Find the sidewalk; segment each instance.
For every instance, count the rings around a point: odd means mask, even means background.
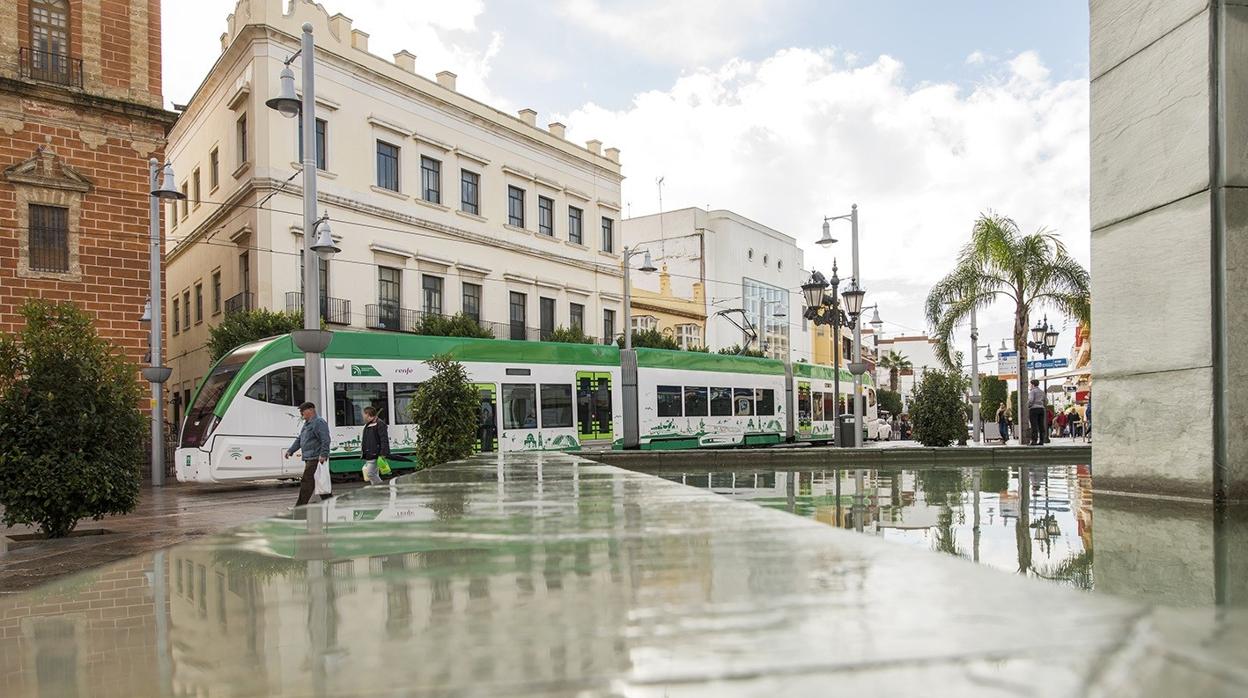
[[[10,537],[37,533],[37,528],[21,527],[0,528],[0,596],[20,592],[56,578],[214,533],[260,518],[283,512],[295,503],[298,487],[287,482],[268,482],[218,486],[171,483],[161,488],[153,488],[145,482],[135,512],[98,521],[86,519],[79,522],[73,537],[57,540],[15,541]],[[362,483],[335,483],[335,492],[345,492],[359,487]],[[108,531],[103,535],[81,535],[81,533]]]

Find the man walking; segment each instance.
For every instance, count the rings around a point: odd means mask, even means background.
[[[362,458],[364,462],[363,473],[365,479],[372,485],[383,484],[378,471],[377,458],[390,456],[390,445],[386,424],[378,418],[376,408],[370,405],[362,409],[366,422],[363,431],[361,446]]]
[[[1034,379],[1030,381],[1031,387],[1028,394],[1029,422],[1031,431],[1029,445],[1041,445],[1047,442],[1045,399],[1044,391],[1039,386],[1039,380]]]
[[[288,457],[300,453],[305,465],[296,506],[303,506],[308,503],[315,487],[315,473],[320,463],[328,462],[331,442],[328,426],[325,420],[317,415],[315,405],[310,402],[304,402],[299,409],[304,422],[298,435],[286,453]],[[321,500],[328,499],[330,495],[323,496]]]

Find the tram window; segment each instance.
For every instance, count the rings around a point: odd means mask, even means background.
[[[711,416],[730,416],[733,414],[732,405],[732,390],[728,388],[711,387],[710,390],[710,410]]]
[[[772,416],[775,414],[774,393],[774,389],[756,389],[756,414],[760,416]]]
[[[684,412],[686,417],[703,416],[708,416],[708,389],[705,387],[684,387]]]
[[[504,429],[526,429],[537,428],[537,409],[536,384],[502,384]]]
[[[292,377],[292,399],[289,405],[294,406],[301,405],[305,400],[304,375],[304,367],[300,366],[296,366],[291,369]]]
[[[388,385],[384,383],[373,383],[355,382],[351,383],[334,383],[335,427],[363,426],[365,422],[362,409],[370,405],[377,409],[379,418],[385,419],[388,408]]]
[[[820,392],[813,392],[813,421],[821,421],[825,420],[825,411],[823,398],[824,394]],[[830,418],[831,413],[829,412],[826,418]]]
[[[733,391],[733,396],[734,416],[752,416],[754,412],[754,393],[753,389],[736,388]]]
[[[835,414],[838,414],[834,411],[835,401],[835,393],[824,393],[824,407],[825,419],[832,420]]]
[[[410,424],[414,423],[411,413],[411,402],[415,397],[420,385],[419,383],[394,383],[394,392],[395,412],[393,422],[395,424]]]
[[[541,384],[541,428],[568,428],[573,427],[572,386],[568,384]]]
[[[268,401],[273,404],[291,406],[291,397],[290,368],[283,368],[270,373],[268,377],[269,387],[269,392]]]
[[[268,398],[268,384],[267,377],[260,377],[247,391],[244,396],[263,402],[267,402]]]
[[[660,417],[678,417],[682,416],[682,388],[679,386],[669,386],[659,385],[657,388],[657,415]]]

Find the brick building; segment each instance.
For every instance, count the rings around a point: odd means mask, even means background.
[[[139,321],[148,293],[148,158],[162,157],[166,134],[177,116],[161,107],[160,0],[7,0],[0,3],[0,331],[15,331],[20,325],[19,309],[27,297],[72,301],[93,314],[100,334],[121,347],[128,359],[139,364],[146,352],[147,333]]]

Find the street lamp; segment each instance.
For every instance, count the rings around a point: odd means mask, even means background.
[[[649,273],[657,270],[653,262],[651,254],[648,249],[639,250],[630,248],[626,246],[623,250],[624,324],[624,350],[632,350],[631,307],[631,281],[630,277],[631,259],[634,255],[645,253],[639,271]]]
[[[819,271],[813,272],[809,281],[801,287],[805,302],[804,317],[816,325],[828,326],[832,328],[834,351],[834,391],[837,397],[833,402],[832,420],[839,437],[840,375],[840,328],[854,328],[861,310],[861,303],[864,293],[855,284],[843,294],[847,310],[851,307],[851,301],[856,304],[852,316],[841,310],[838,288],[840,280],[837,274],[837,266],[834,258],[830,283]],[[861,415],[855,398],[854,403],[857,431],[853,444],[845,444],[838,438],[835,443],[839,446],[857,445],[861,432]],[[830,285],[832,293],[826,293]],[[860,379],[860,373],[855,378]]]
[[[850,316],[853,321],[853,360],[848,367],[854,376],[854,410],[856,427],[855,432],[855,445],[861,445],[863,415],[858,406],[862,389],[862,375],[867,367],[862,361],[861,326],[858,313],[850,312]],[[858,205],[852,204],[850,213],[837,216],[825,216],[823,222],[822,237],[816,243],[825,247],[837,242],[830,235],[830,221],[849,220],[851,224],[851,233],[852,285],[850,290],[855,293],[865,295],[858,283],[860,277],[858,246]],[[861,310],[861,295],[856,300],[857,306],[855,310]],[[848,311],[850,298],[846,298]]]
[[[1030,349],[1047,359],[1053,355],[1058,341],[1059,333],[1055,327],[1050,326],[1046,314],[1042,322],[1031,328],[1030,332],[1032,340],[1026,344]],[[1048,368],[1046,367],[1043,374],[1043,387],[1046,405],[1048,400],[1047,385],[1047,378]],[[1045,432],[1040,437],[1041,444],[1047,442],[1047,421]],[[1022,400],[1022,389],[1020,385],[1020,403]]]
[[[151,414],[151,477],[153,486],[164,486],[164,471],[163,384],[171,376],[171,369],[163,365],[162,349],[163,345],[161,269],[162,262],[160,229],[161,225],[160,215],[161,201],[175,201],[187,198],[177,188],[172,165],[167,163],[162,167],[158,160],[152,157],[149,161],[149,243],[150,247],[149,276],[149,287],[150,299],[144,314],[149,320],[150,365],[142,370],[143,377],[151,384],[152,393]]]

